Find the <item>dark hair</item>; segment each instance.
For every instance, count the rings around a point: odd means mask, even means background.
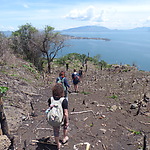
[[[52,93],[53,97],[55,97],[60,98],[64,96],[64,89],[62,84],[60,83],[56,83],[54,87],[52,89]]]
[[[63,71],[62,70],[59,74],[59,76],[63,76],[64,77],[65,76],[65,72]]]
[[[76,69],[74,69],[74,72],[76,72]]]

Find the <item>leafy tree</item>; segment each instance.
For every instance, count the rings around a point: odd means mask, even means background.
[[[23,57],[31,62],[39,69],[41,68],[41,58],[42,54],[39,48],[34,44],[36,41],[36,36],[38,32],[38,30],[30,24],[26,23],[28,24],[23,25],[18,28],[20,29],[12,33],[12,40],[13,42],[12,47],[15,53],[19,53],[19,54],[23,55]]]
[[[101,58],[100,54],[97,54],[97,55],[93,57],[93,60],[94,64],[98,65],[98,64],[100,60],[100,56]]]
[[[99,64],[101,67],[102,68],[106,68],[108,66],[107,62],[106,62],[103,60],[102,59],[99,63]]]
[[[58,51],[60,51],[64,46],[65,48],[65,40],[64,36],[63,36],[56,32],[54,32],[54,28],[50,26],[46,26],[43,33],[42,31],[39,37],[39,44],[40,44],[39,46],[42,53],[44,57],[46,57],[48,64],[48,71],[50,74],[51,70],[51,63],[58,53]]]
[[[79,58],[82,64],[83,67],[86,62],[87,56],[84,54],[80,55],[80,58]]]
[[[18,28],[20,29],[12,33],[13,37],[13,42],[14,46],[13,44],[14,47],[13,47],[15,51],[16,52],[17,52],[24,55],[26,58],[30,60],[32,55],[32,50],[30,48],[31,40],[33,40],[32,38],[35,33],[39,31],[31,25],[27,23],[28,24],[23,25]]]

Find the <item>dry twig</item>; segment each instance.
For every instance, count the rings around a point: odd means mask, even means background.
[[[107,150],[105,145],[103,143],[102,145],[103,149],[106,150]]]
[[[83,142],[85,143],[79,143],[75,145],[74,146],[74,150],[78,150],[77,146],[87,145],[86,146],[86,150],[89,150],[90,148],[90,144],[87,142]]]
[[[88,110],[86,111],[74,112],[69,113],[72,115],[75,114],[79,114],[91,112],[94,114],[93,110]]]

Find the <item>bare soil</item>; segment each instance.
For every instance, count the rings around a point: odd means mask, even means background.
[[[90,143],[90,150],[150,150],[150,72],[139,71],[133,67],[125,66],[115,66],[110,69],[102,70],[98,70],[92,65],[88,64],[88,71],[84,74],[79,86],[79,93],[74,93],[73,85],[71,80],[71,76],[73,69],[69,69],[66,74],[68,81],[71,86],[70,91],[72,92],[68,95],[69,103],[69,118],[70,122],[68,132],[69,139],[68,143],[62,146],[62,150],[86,150],[86,143]],[[55,83],[55,80],[61,70],[66,69],[58,67],[53,70],[53,73],[47,76],[43,75],[43,77],[36,72],[31,72],[28,68],[29,63],[15,58],[16,57],[9,57],[10,65],[6,65],[4,64],[0,65],[0,85],[9,87],[7,94],[3,99],[5,112],[11,134],[14,135],[14,150],[56,150],[56,145],[52,142],[54,142],[52,127],[47,124],[45,110],[48,108],[47,99],[52,96],[51,89]],[[33,142],[33,140],[44,139],[48,137],[52,144],[37,144]],[[147,92],[147,101],[145,101],[145,96]],[[62,136],[62,129],[61,134]]]
[[[85,150],[87,141],[90,145],[90,150],[142,150],[146,150],[150,149],[150,101],[146,103],[143,97],[145,92],[149,91],[150,85],[150,73],[142,72],[132,68],[122,68],[116,68],[108,70],[95,70],[89,67],[88,72],[84,73],[84,75],[79,85],[79,93],[73,93],[73,86],[71,80],[71,69],[66,74],[71,87],[69,90],[72,91],[68,96],[69,100],[69,118],[70,122],[68,135],[69,139],[68,143],[62,146],[62,150],[71,150],[75,149],[75,145],[82,143],[86,144],[76,146],[76,150]],[[48,107],[47,102],[48,99],[51,95],[51,89],[58,74],[53,74],[53,83],[40,88],[39,92],[32,102],[34,109],[34,115],[30,111],[30,116],[22,122],[22,124],[14,135],[15,135],[15,149],[19,150],[23,149],[28,150],[57,150],[56,145],[52,142],[54,141],[52,127],[47,124],[46,118],[45,111]],[[46,137],[50,137],[51,144],[34,144],[33,140],[41,139]],[[141,107],[137,107],[131,110],[131,104],[139,104],[139,101],[143,101]],[[144,141],[144,135],[146,138]],[[62,129],[61,134],[62,136]]]

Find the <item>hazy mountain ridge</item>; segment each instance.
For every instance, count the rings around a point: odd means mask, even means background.
[[[131,29],[126,30],[112,29],[107,28],[102,26],[81,26],[79,27],[66,29],[64,30],[57,30],[60,32],[108,32],[119,31],[117,32],[121,31],[125,31],[123,32],[129,31],[144,32],[150,32],[150,27],[139,27]],[[13,31],[0,31],[2,33],[6,36],[8,37],[11,36],[11,35]]]
[[[105,31],[109,31],[111,30],[105,27],[99,26],[80,26],[82,27],[70,28],[62,31],[64,31],[67,32],[65,31],[70,32],[98,32]]]
[[[80,26],[82,27],[71,28],[63,30],[61,31],[66,32],[103,32],[118,31],[140,31],[138,32],[142,31],[143,33],[143,31],[148,32],[150,31],[150,27],[139,27],[131,29],[126,30],[112,29],[107,28],[102,26]]]

